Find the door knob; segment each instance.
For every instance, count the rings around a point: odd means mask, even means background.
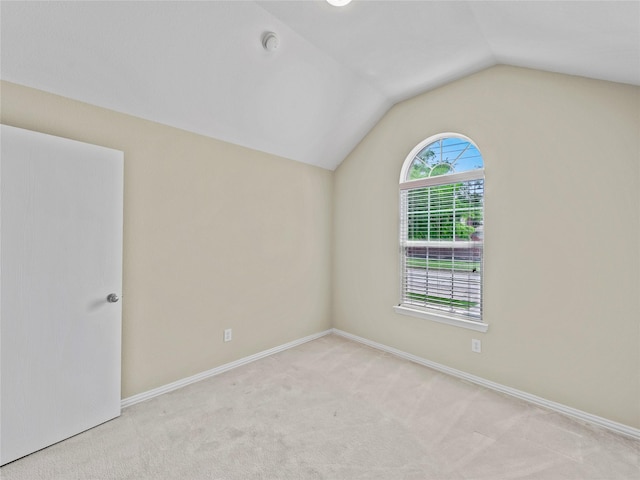
[[[112,293],[107,296],[107,301],[110,303],[115,303],[119,301],[119,298],[117,294],[113,293]]]

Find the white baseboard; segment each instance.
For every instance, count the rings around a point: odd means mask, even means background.
[[[640,429],[632,427],[555,402],[500,384],[485,379],[417,356],[349,333],[338,329],[334,328],[293,341],[220,366],[157,388],[121,400],[121,408],[125,408],[216,375],[327,335],[332,333],[413,362],[461,379],[528,402],[588,423],[602,427],[614,432],[636,439],[640,439]]]
[[[165,385],[121,400],[121,408],[125,408],[194,383],[230,370],[249,363],[302,344],[330,334],[332,329],[311,335],[293,341],[237,360],[183,379]]]
[[[402,351],[334,328],[332,333],[413,362],[490,389],[508,395],[585,422],[605,428],[612,431],[636,439],[640,439],[640,429],[635,428],[555,402],[503,385],[472,375]]]

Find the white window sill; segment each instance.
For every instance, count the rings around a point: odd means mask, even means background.
[[[397,313],[433,321],[445,324],[452,325],[485,333],[488,329],[489,325],[485,323],[476,322],[447,315],[429,312],[423,310],[402,305],[398,305],[393,307]]]

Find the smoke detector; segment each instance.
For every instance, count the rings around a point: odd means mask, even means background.
[[[279,44],[279,38],[275,33],[271,32],[266,32],[262,38],[262,45],[265,50],[269,52],[273,52],[278,48]]]

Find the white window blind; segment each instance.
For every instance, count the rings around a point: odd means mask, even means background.
[[[446,162],[447,173],[413,180],[415,169],[415,160],[400,187],[401,224],[400,229],[401,267],[401,306],[429,310],[456,318],[478,322],[482,322],[482,294],[484,215],[484,171],[482,167],[455,173],[455,162]],[[469,143],[449,139],[450,151],[455,147],[467,153]],[[423,163],[425,149],[415,158]],[[435,158],[439,162],[442,166],[443,159]],[[430,153],[429,159],[436,156]]]

